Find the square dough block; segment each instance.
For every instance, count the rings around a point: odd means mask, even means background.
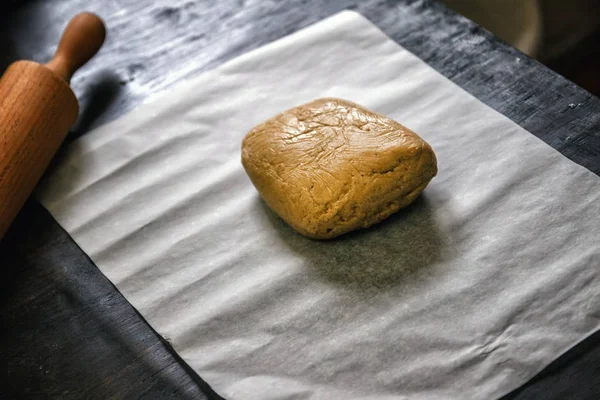
[[[242,164],[255,187],[272,210],[302,235],[316,239],[330,239],[356,229],[369,227],[381,221],[414,201],[437,173],[437,163],[433,148],[415,133],[391,119],[368,110],[356,104],[341,99],[323,98],[288,110],[253,128],[245,137],[242,144]]]

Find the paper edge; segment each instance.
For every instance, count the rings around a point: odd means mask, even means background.
[[[396,51],[405,52],[414,57],[414,61],[431,70],[458,89],[494,113],[515,125],[571,163],[595,176],[599,175],[569,158],[515,121],[487,104],[446,76],[409,50],[404,47],[365,16],[355,10],[345,9],[313,23],[292,33],[232,58],[198,74],[176,82],[150,95],[128,112],[87,132],[72,142],[68,146],[80,143],[87,137],[97,136],[103,131],[128,119],[134,118],[151,106],[177,94],[190,86],[196,85],[203,79],[206,74],[218,69],[231,67],[257,55],[273,48],[294,40],[297,36],[304,35],[308,32],[316,33],[331,20],[343,17],[350,21],[355,21],[377,31],[379,35],[385,38],[386,45],[394,45]],[[71,235],[55,218],[41,200],[37,189],[34,195],[37,200],[82,252],[134,310],[156,335],[161,343],[167,342],[170,348],[169,352],[183,362],[215,393],[219,396],[209,382],[205,381],[202,377],[159,332],[102,271]],[[551,364],[596,333],[600,332],[597,328],[584,334],[581,339],[566,347],[551,361],[541,366],[523,383],[513,386],[507,391],[497,391],[501,394],[497,398],[503,397],[526,385],[533,380]],[[110,141],[110,134],[106,139]],[[100,144],[107,143],[100,140]]]

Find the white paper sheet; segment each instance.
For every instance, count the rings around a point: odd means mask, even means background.
[[[600,179],[463,91],[398,45],[357,13],[344,12],[228,63],[174,89],[123,118],[86,135],[71,145],[66,158],[43,184],[38,197],[58,221],[144,317],[217,392],[232,400],[311,399],[487,399],[500,396],[525,382],[562,353],[600,327],[600,223]],[[292,106],[323,96],[344,97],[402,122],[430,143],[438,155],[439,173],[416,204],[372,229],[331,242],[314,242],[296,234],[264,207],[240,165],[240,144],[245,133],[256,124]]]

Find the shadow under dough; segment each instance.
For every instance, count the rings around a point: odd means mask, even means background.
[[[345,286],[358,290],[385,289],[406,284],[408,280],[415,279],[418,274],[427,273],[430,268],[440,258],[445,242],[434,218],[433,207],[426,194],[422,194],[414,203],[372,227],[355,231],[327,241],[319,241],[306,238],[296,232],[273,212],[268,207],[264,201],[257,199],[260,203],[259,207],[271,223],[274,229],[288,246],[296,253],[302,256],[313,271],[324,280],[331,283]]]

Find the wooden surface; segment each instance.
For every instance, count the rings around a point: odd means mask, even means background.
[[[66,82],[69,83],[74,73],[92,58],[98,51],[104,42],[106,33],[104,23],[97,15],[87,12],[81,12],[72,18],[67,25],[58,44],[57,49],[53,57],[45,66],[52,71]]]
[[[1,103],[0,122],[0,209],[0,240],[26,200],[30,195],[77,118],[79,109],[77,99],[68,85],[69,80],[75,71],[83,65],[98,51],[104,39],[104,27],[101,20],[93,14],[81,13],[72,19],[65,30],[53,59],[45,66],[29,61],[19,61],[12,64],[0,79],[0,99]]]
[[[108,25],[107,44],[90,65],[83,67],[72,83],[81,101],[81,115],[72,133],[71,139],[128,111],[150,95],[167,88],[175,82],[211,68],[231,58],[290,33],[345,8],[356,8],[387,34],[469,92],[541,138],[569,158],[600,174],[600,100],[490,36],[479,28],[430,0],[387,1],[383,0],[278,1],[274,0],[171,1],[101,0],[35,0],[17,3],[11,15],[5,14],[0,30],[3,66],[16,59],[31,58],[43,62],[48,61],[61,28],[71,16],[84,9],[99,13]],[[30,200],[0,246],[0,354],[4,368],[0,369],[0,398],[102,398],[191,399],[217,398],[195,374],[187,369],[106,279],[37,202]],[[513,399],[600,399],[600,335],[596,334],[554,363],[530,383],[506,397]]]
[[[77,118],[78,112],[78,104],[75,96],[65,81],[60,78],[47,68],[34,62],[20,61],[11,65],[0,81],[1,110],[0,115],[0,160],[0,240],[32,191]]]

